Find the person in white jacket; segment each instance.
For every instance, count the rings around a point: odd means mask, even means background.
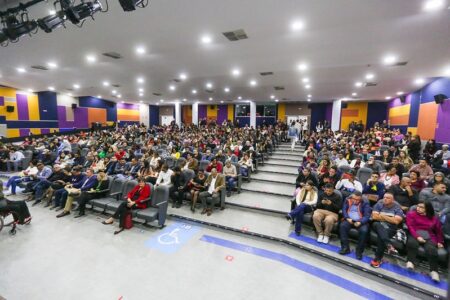
[[[156,181],[156,186],[161,185],[167,185],[171,184],[171,176],[173,175],[173,171],[170,169],[169,169],[167,164],[163,164],[163,165]]]
[[[357,191],[362,192],[363,188],[362,183],[361,185],[360,181],[355,178],[355,173],[353,170],[348,173],[349,178],[339,180],[336,184],[336,189],[341,191],[342,194],[344,199],[350,195],[355,191]]]
[[[295,220],[295,233],[298,237],[301,233],[301,228],[303,220],[304,214],[312,212],[317,202],[318,197],[318,193],[314,186],[314,183],[310,180],[308,180],[303,188],[298,192],[296,197],[294,200],[294,206],[296,206],[290,213],[286,215],[286,219],[291,221]]]

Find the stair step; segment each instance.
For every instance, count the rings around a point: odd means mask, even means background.
[[[298,156],[292,155],[294,156],[286,155],[281,155],[277,153],[276,153],[269,157],[269,160],[275,159],[277,160],[281,160],[294,161],[300,163],[302,160],[302,158]]]
[[[302,158],[304,152],[296,151],[291,152],[290,150],[288,151],[282,151],[278,150],[274,152],[273,155],[288,155]]]
[[[260,193],[249,191],[239,194],[235,194],[230,197],[226,197],[226,204],[248,207],[251,208],[268,210],[276,212],[288,213],[290,208],[290,201],[291,197],[287,197],[278,195],[267,194],[262,197]]]
[[[277,174],[265,172],[259,172],[256,174],[252,174],[251,179],[261,181],[278,182],[291,184],[295,184],[296,179],[297,175],[285,174]]]
[[[298,175],[298,168],[296,167],[288,166],[270,165],[266,164],[263,166],[258,167],[258,173],[261,172],[279,173],[284,174]]]
[[[271,159],[267,161],[266,160],[265,164],[270,165],[284,166],[288,166],[299,167],[301,163],[301,161],[293,161],[285,160]]]
[[[243,184],[242,186],[242,190],[246,191],[250,191],[267,194],[265,193],[285,196],[292,196],[295,189],[295,185],[290,184],[286,183],[259,181],[251,181],[251,182]]]

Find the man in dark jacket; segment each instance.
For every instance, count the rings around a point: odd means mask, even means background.
[[[402,208],[404,212],[407,212],[411,206],[416,205],[418,201],[418,195],[416,191],[411,188],[411,179],[407,177],[401,178],[400,184],[396,185],[392,185],[388,190],[389,192],[393,194],[395,201],[399,203]]]
[[[173,199],[173,203],[172,208],[176,207],[177,208],[181,207],[183,198],[184,198],[184,193],[186,192],[188,183],[189,183],[187,179],[183,173],[182,174],[181,170],[178,166],[174,168],[174,173],[171,178],[171,183],[172,181],[173,186],[171,190],[171,195]]]
[[[341,249],[338,254],[345,255],[350,253],[349,240],[349,232],[352,227],[358,230],[358,243],[356,249],[356,258],[361,260],[369,230],[369,222],[372,210],[368,201],[363,199],[361,193],[356,191],[345,200],[343,205],[342,212],[344,219],[340,225],[340,229]]]
[[[301,187],[301,188],[305,185],[308,180],[311,180],[314,184],[315,187],[318,187],[318,182],[315,176],[312,174],[310,169],[309,168],[305,168],[301,171],[303,172],[299,174],[296,180],[296,188]]]
[[[313,221],[318,237],[317,241],[321,243],[328,244],[332,229],[334,225],[338,220],[338,213],[342,206],[342,202],[341,195],[334,191],[334,186],[331,184],[326,184],[325,187],[324,193],[321,194],[318,199],[316,209],[313,215]]]
[[[33,206],[41,202],[44,195],[44,193],[48,188],[52,186],[52,184],[57,182],[61,182],[61,185],[65,183],[66,181],[70,180],[70,176],[61,168],[61,166],[57,164],[53,166],[53,173],[46,179],[41,181],[34,187],[34,197],[35,201],[33,204]],[[49,201],[46,206],[46,207],[50,205]],[[31,196],[30,200],[32,200],[33,196]]]

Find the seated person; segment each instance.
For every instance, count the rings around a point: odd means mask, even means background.
[[[313,222],[317,232],[318,236],[317,242],[321,243],[328,244],[334,224],[337,224],[339,211],[342,207],[342,200],[340,195],[334,192],[334,186],[331,184],[326,184],[324,192],[319,195],[316,208],[313,215]]]
[[[418,194],[411,187],[411,179],[408,177],[403,177],[400,182],[400,184],[391,186],[388,190],[390,193],[394,195],[394,198],[397,203],[402,207],[403,211],[408,211],[410,207],[416,204],[418,200]]]
[[[419,159],[419,164],[413,165],[409,171],[414,171],[412,170],[419,172],[420,176],[420,178],[426,181],[431,179],[432,177],[433,179],[433,171],[431,167],[430,167],[424,157]]]
[[[118,234],[124,230],[125,219],[130,210],[137,209],[143,209],[147,208],[148,203],[147,199],[150,197],[151,193],[150,186],[146,184],[144,179],[140,178],[138,181],[138,185],[131,190],[126,197],[126,200],[122,201],[120,205],[115,212],[113,216],[102,222],[102,224],[107,225],[113,224],[114,219],[119,219],[119,230],[115,231],[114,234]]]
[[[433,187],[435,183],[439,182],[443,182],[446,186],[447,187],[446,192],[448,194],[450,194],[450,180],[448,180],[442,172],[435,172],[433,178],[428,181],[428,187]]]
[[[22,193],[27,194],[33,194],[35,190],[35,186],[40,182],[45,180],[52,174],[52,170],[51,168],[46,166],[45,167],[43,163],[38,163],[36,166],[38,170],[39,171],[35,174],[30,176],[30,180],[26,182],[25,187],[25,188],[22,192]],[[29,201],[32,198],[28,198]]]
[[[307,168],[304,168],[301,172],[296,179],[296,188],[303,188],[309,180],[310,181],[311,181],[313,186],[318,187],[318,183],[316,177],[312,174],[311,169]]]
[[[207,149],[205,154],[203,155],[201,160],[206,160],[211,161],[213,159],[214,155],[212,154],[210,149]]]
[[[225,177],[227,193],[228,198],[230,195],[231,197],[231,193],[235,185],[235,183],[237,179],[237,172],[236,167],[232,164],[230,160],[227,160],[223,169],[223,174]]]
[[[218,173],[216,169],[213,168],[205,183],[205,191],[199,193],[199,197],[202,203],[203,209],[202,214],[206,213],[208,217],[212,214],[212,210],[215,204],[220,203],[220,189],[225,186],[225,181],[224,176]],[[210,197],[211,201],[208,201]],[[207,203],[210,202],[210,205]]]
[[[36,205],[41,202],[44,197],[44,192],[51,187],[53,183],[55,183],[59,181],[68,181],[70,178],[65,171],[65,170],[62,169],[60,165],[55,164],[53,167],[53,171],[51,175],[46,179],[41,180],[41,181],[34,186],[34,190],[35,192],[34,197],[35,201],[32,206]],[[46,207],[50,206],[50,202],[48,200]]]
[[[14,221],[18,224],[28,224],[32,221],[30,220],[32,219],[25,201],[11,201],[5,198],[3,192],[3,183],[0,179],[0,209],[4,211],[11,211]]]
[[[350,166],[353,170],[357,171],[358,169],[363,167],[365,166],[365,162],[362,161],[361,156],[357,155],[355,159],[351,161]]]
[[[371,203],[375,203],[379,201],[379,200],[383,198],[385,191],[385,187],[383,183],[378,181],[380,176],[378,172],[373,172],[368,180],[364,185],[363,189],[362,194],[366,196],[369,201],[371,201]]]
[[[30,180],[30,176],[37,174],[38,170],[36,166],[34,161],[30,161],[29,166],[23,171],[18,174],[20,175],[15,176],[11,176],[8,180],[6,184],[6,188],[9,189],[11,186],[11,195],[15,195],[16,193],[16,186],[21,182],[22,182]]]
[[[370,157],[369,157],[367,162],[366,163],[364,167],[366,168],[370,168],[371,169],[375,172],[381,173],[381,172],[383,169],[381,165],[377,162],[376,163],[375,158],[376,157],[372,156]]]
[[[206,169],[206,172],[211,172],[212,168],[214,168],[216,169],[218,173],[222,173],[222,163],[218,162],[217,158],[214,157],[209,164]]]
[[[18,172],[18,168],[22,165],[22,161],[25,157],[23,153],[21,151],[12,149],[9,152],[9,159],[7,159],[5,160],[7,167],[7,172],[11,172],[11,166],[13,166],[15,172]]]
[[[415,210],[411,210],[406,216],[406,225],[407,223],[409,233],[406,245],[407,249],[407,255],[408,259],[407,264],[407,269],[414,270],[414,264],[418,264],[416,258],[419,246],[423,246],[425,250],[425,255],[429,263],[430,271],[430,275],[433,281],[439,282],[440,280],[438,272],[438,248],[444,248],[444,239],[441,224],[437,216],[435,216],[433,206],[429,200],[420,200]]]
[[[345,199],[342,211],[343,220],[340,224],[339,233],[340,231],[341,249],[338,254],[345,255],[350,253],[349,240],[349,232],[352,227],[358,230],[358,241],[356,249],[356,258],[361,261],[369,230],[369,223],[372,211],[372,210],[368,201],[363,199],[362,194],[356,191],[346,199]]]
[[[450,212],[450,195],[446,194],[446,185],[441,182],[436,183],[431,191],[427,189],[422,191],[419,196],[420,199],[430,201],[433,206],[435,212],[443,224],[446,214]]]
[[[188,190],[187,186],[189,182],[186,178],[185,174],[181,171],[180,167],[176,166],[178,167],[175,167],[173,173],[171,177],[171,181],[173,185],[170,190],[171,198],[172,196],[173,200],[172,208],[180,208],[182,205],[182,201],[184,197],[184,193]]]
[[[344,198],[350,196],[353,192],[357,191],[362,192],[363,188],[361,183],[360,183],[358,179],[355,178],[355,171],[353,170],[349,170],[351,171],[347,173],[347,178],[344,178],[338,181],[335,188],[338,190],[340,190]]]
[[[79,185],[85,178],[85,177],[81,172],[81,168],[82,167],[78,166],[72,169],[72,176],[71,176],[69,181],[68,181],[63,185],[62,185],[60,189],[55,190],[54,195],[53,205],[51,209],[55,209],[56,207],[56,212],[64,208],[68,196],[68,192],[65,188],[70,188],[74,185]]]
[[[100,172],[96,175],[97,179],[97,185],[86,191],[83,191],[80,196],[76,199],[79,205],[78,208],[78,213],[75,217],[76,219],[85,215],[85,207],[88,202],[93,199],[98,199],[106,196],[109,185],[109,179],[105,172]]]
[[[167,185],[171,184],[171,176],[173,175],[173,171],[170,169],[169,168],[167,164],[163,164],[163,166],[162,166],[155,184],[156,186],[161,185]]]
[[[423,179],[420,178],[420,174],[416,171],[411,171],[409,175],[409,177],[411,180],[411,187],[415,192],[420,193],[426,186],[426,185]]]
[[[375,268],[379,268],[382,263],[382,259],[387,248],[389,254],[397,254],[397,251],[391,243],[390,239],[396,234],[398,227],[404,220],[404,214],[400,205],[394,200],[394,195],[387,191],[384,196],[383,200],[381,200],[373,207],[372,216],[373,223],[372,224],[372,228],[377,235],[377,246],[374,259],[371,261],[370,265]]]
[[[407,170],[400,162],[399,158],[397,157],[393,157],[392,160],[391,164],[389,164],[386,168],[386,169],[390,169],[391,167],[395,167],[397,171],[396,173],[400,180],[403,176],[403,172],[404,174]]]
[[[312,212],[317,203],[318,195],[316,190],[312,181],[307,181],[303,188],[297,193],[296,198],[292,201],[291,208],[292,209],[290,213],[286,215],[286,219],[291,221],[295,221],[295,233],[298,237],[301,233],[301,230],[304,214]]]
[[[196,176],[192,179],[191,180],[189,185],[187,186],[190,186],[191,200],[192,198],[191,207],[191,211],[195,213],[195,208],[198,198],[199,194],[205,190],[205,183],[207,178],[206,177],[204,173],[204,171],[199,169]]]
[[[249,156],[248,153],[245,153],[244,155],[238,163],[240,166],[241,175],[245,177],[248,177],[249,175],[249,168],[251,171],[252,165],[252,161]]]
[[[400,179],[398,175],[397,176],[397,171],[395,167],[393,166],[389,166],[386,173],[381,174],[379,181],[383,183],[386,189],[389,189],[392,185],[396,185],[400,183]]]
[[[326,184],[332,184],[333,186],[334,187],[339,180],[339,174],[338,174],[336,166],[332,166],[327,173],[322,176],[319,181],[319,194],[321,190],[322,191],[323,191]]]
[[[193,157],[189,152],[187,155],[185,169],[190,169],[194,171],[195,172],[198,168],[198,160]]]

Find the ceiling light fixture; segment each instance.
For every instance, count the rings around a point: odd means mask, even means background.
[[[47,65],[49,68],[54,69],[58,68],[58,66],[56,62],[48,62]]]
[[[139,88],[138,91],[142,93],[143,91],[144,93],[144,89],[143,88]]]
[[[426,0],[423,6],[423,10],[426,11],[433,11],[438,10],[444,7],[445,3],[445,0],[428,0],[427,2]]]
[[[16,69],[19,73],[25,73],[26,71],[26,69],[22,67],[20,67]]]
[[[142,97],[145,95],[143,93],[139,93],[139,96]]]
[[[209,82],[207,83],[206,84],[206,88],[210,89],[213,88],[213,84]]]
[[[87,2],[89,1],[85,1],[75,6],[72,5],[72,1],[68,0],[60,0],[61,7],[64,12],[66,18],[70,20],[73,24],[77,24],[81,22],[85,19],[89,17],[93,17],[95,13],[102,10],[102,5],[98,0]]]
[[[111,84],[107,81],[103,81],[102,85],[103,83],[103,87],[104,85],[106,87],[110,85]]]
[[[257,85],[257,81],[255,80],[251,80],[250,83],[251,86],[256,86]]]
[[[275,99],[275,102],[279,102],[279,100],[277,99]]]
[[[271,95],[270,97],[271,99],[275,99],[275,95]]]
[[[71,97],[74,95],[71,93],[66,94]]]
[[[214,99],[211,97],[210,96],[209,101],[212,101]]]
[[[183,73],[180,73],[179,75],[179,79],[184,81],[185,80],[187,79],[187,74]]]
[[[230,93],[230,88],[226,87],[224,88],[224,92],[228,93],[229,91]]]
[[[29,89],[27,90],[29,93],[33,93],[33,89]]]
[[[310,100],[312,99],[307,99],[308,102],[312,101]]]
[[[142,46],[140,46],[136,47],[136,50],[135,50],[138,55],[142,55],[146,53],[146,48]]]
[[[86,58],[87,62],[91,63],[95,63],[97,60],[96,56],[94,55],[87,55]]]
[[[420,85],[424,83],[425,83],[425,79],[423,78],[418,78],[413,82],[417,85]]]
[[[313,96],[310,94],[308,94],[307,97],[309,97],[309,98]]]
[[[450,66],[448,66],[444,71],[444,75],[448,77],[450,77]]]
[[[143,0],[119,0],[119,2],[121,6],[124,11],[133,11],[137,9],[135,8],[145,8],[148,4],[150,2]]]
[[[118,92],[116,90],[112,90],[111,94],[112,93],[114,95]]]
[[[389,100],[393,97],[389,96],[386,96],[385,99],[387,100]]]
[[[122,98],[122,95],[120,94],[117,95],[118,98]]]
[[[392,65],[396,63],[397,59],[397,57],[393,55],[388,55],[384,57],[383,62],[384,65]]]
[[[305,84],[305,89],[310,89],[311,87],[310,83],[309,85],[308,83],[306,86]]]
[[[241,73],[240,69],[234,68],[236,69],[231,70],[233,71],[231,72],[234,77],[238,77],[242,74]]]
[[[299,71],[303,71],[302,72],[307,70],[308,69],[308,65],[305,63],[300,63],[297,67]]]
[[[197,90],[195,89],[193,89],[192,92],[192,94],[197,94]]]
[[[361,82],[356,82],[355,85],[355,87],[362,87],[363,83]]]
[[[183,99],[183,102],[186,102],[187,100],[188,99]]]
[[[102,96],[100,95],[96,95],[98,96],[96,97],[100,99]]]
[[[303,83],[309,83],[310,79],[306,77],[305,76],[302,80]]]
[[[219,102],[223,104],[224,102],[225,101],[221,101]]]
[[[164,102],[164,99],[160,99],[160,102]]]
[[[65,14],[62,10],[57,12],[54,10],[50,10],[49,12],[49,16],[44,17],[36,21],[38,25],[44,32],[48,33],[52,32],[55,29],[61,26],[64,26],[66,18]]]
[[[367,73],[369,74],[366,74],[365,78],[368,80],[370,80],[374,78],[375,76],[375,75],[371,73]]]
[[[56,89],[52,86],[49,86],[48,89],[49,91],[53,91]]]
[[[142,77],[138,77],[137,80],[137,82],[141,84],[145,82],[145,79]]]
[[[400,96],[404,94],[404,92],[402,91],[400,91],[395,94],[399,96]]]
[[[303,29],[304,29],[304,23],[302,21],[296,20],[291,23],[291,30],[295,32],[295,31],[299,31]]]
[[[208,44],[212,43],[212,37],[208,35],[205,35],[201,37],[201,42],[204,44]]]
[[[357,93],[352,93],[353,98],[354,97],[357,96]]]
[[[171,91],[175,91],[176,89],[177,88],[173,85],[170,85],[169,88]]]
[[[73,84],[73,88],[75,89],[79,89],[80,87],[80,85],[78,84]]]

